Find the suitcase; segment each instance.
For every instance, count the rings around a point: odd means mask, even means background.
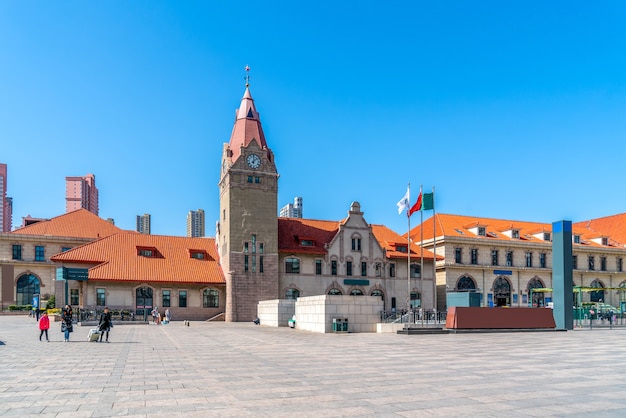
[[[100,337],[101,333],[97,328],[95,329],[91,329],[89,332],[88,337],[88,341],[91,342],[98,341]]]

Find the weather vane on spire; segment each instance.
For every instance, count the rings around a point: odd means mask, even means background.
[[[246,88],[249,87],[249,82],[250,78],[249,73],[250,69],[249,65],[246,65],[245,68],[246,74],[245,78],[246,82]]]

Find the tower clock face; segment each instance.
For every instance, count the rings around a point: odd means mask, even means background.
[[[254,154],[251,154],[247,156],[246,161],[249,167],[253,169],[256,169],[260,167],[261,161],[258,155]]]

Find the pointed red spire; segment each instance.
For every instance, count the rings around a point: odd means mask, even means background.
[[[232,153],[232,161],[235,162],[241,153],[241,147],[247,147],[254,139],[262,150],[268,148],[262,128],[259,114],[256,109],[254,101],[247,86],[239,108],[236,112],[236,117],[235,122],[229,143],[229,147]]]

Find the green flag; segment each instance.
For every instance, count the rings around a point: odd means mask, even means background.
[[[421,209],[424,210],[433,210],[434,208],[434,192],[432,193],[424,193],[423,196],[422,200],[423,204]]]

